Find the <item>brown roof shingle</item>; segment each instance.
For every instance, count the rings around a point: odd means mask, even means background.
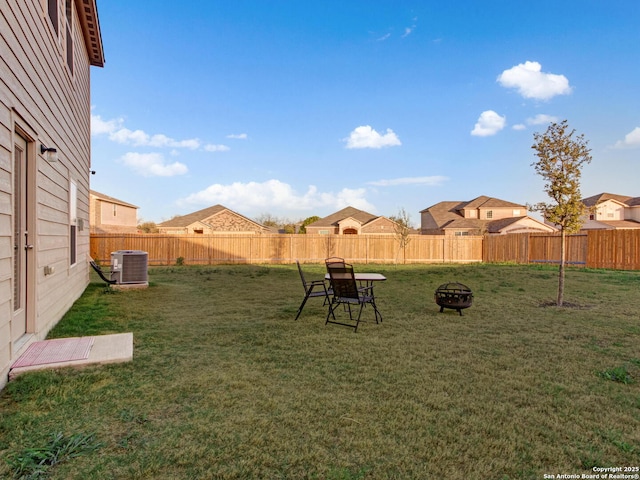
[[[326,227],[335,226],[343,219],[351,217],[358,221],[363,225],[378,218],[379,217],[350,206],[343,209],[308,225],[308,227]]]

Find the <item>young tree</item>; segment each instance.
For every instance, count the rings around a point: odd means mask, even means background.
[[[553,223],[561,230],[561,254],[559,270],[557,305],[562,307],[564,299],[565,256],[566,234],[578,232],[582,225],[582,217],[587,209],[581,201],[580,186],[581,172],[583,165],[591,162],[590,150],[587,146],[588,142],[582,134],[574,136],[575,130],[569,131],[567,119],[559,123],[553,123],[549,126],[544,134],[534,133],[535,142],[532,146],[539,160],[531,164],[538,174],[542,176],[545,181],[544,189],[552,201],[548,203],[542,202],[533,206],[533,210],[541,212],[546,220]]]
[[[410,216],[403,207],[398,211],[398,215],[389,217],[394,222],[394,234],[399,244],[396,256],[396,264],[397,262],[397,257],[402,249],[403,254],[403,264],[406,259],[405,256],[405,250],[411,239],[410,235],[411,231],[410,220]]]

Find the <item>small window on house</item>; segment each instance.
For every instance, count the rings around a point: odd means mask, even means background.
[[[69,242],[70,252],[69,259],[70,265],[75,265],[77,260],[77,186],[75,182],[70,182],[69,201],[69,221],[70,229]]]
[[[318,233],[321,234],[325,235],[329,234],[329,230],[319,230]]]
[[[512,216],[515,217],[520,216],[521,214],[519,209],[514,209],[512,212]]]
[[[589,220],[595,220],[595,216],[594,214],[590,214],[589,216]]]
[[[48,0],[48,15],[55,31],[56,35],[58,34],[58,0]]]
[[[469,232],[467,231],[457,231],[453,234],[456,236],[468,236],[469,234]]]
[[[204,230],[202,228],[200,229],[194,229],[193,232],[195,234],[204,234]]]
[[[112,209],[113,215],[114,217],[117,216],[117,205],[115,204],[113,204]]]
[[[486,212],[486,218],[488,219],[492,219],[493,216],[493,212],[490,210]]]
[[[73,73],[73,39],[72,35],[73,31],[72,28],[73,24],[72,7],[72,0],[65,0],[66,24],[66,55],[67,65],[72,75]]]
[[[607,213],[607,218],[613,218],[614,216],[614,214],[612,213]]]

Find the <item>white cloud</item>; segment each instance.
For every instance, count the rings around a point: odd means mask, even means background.
[[[616,148],[640,148],[640,127],[637,127],[625,136],[624,140],[618,142],[613,146]]]
[[[94,136],[111,133],[121,128],[123,121],[122,119],[114,119],[106,121],[102,119],[99,115],[95,115],[91,114],[91,135]]]
[[[385,179],[369,182],[368,183],[369,185],[378,186],[389,186],[410,185],[439,186],[449,180],[448,177],[442,176],[427,176],[423,177],[407,177],[391,179]]]
[[[527,125],[544,125],[558,122],[558,117],[553,116],[544,114],[539,114],[534,117],[527,118]]]
[[[302,210],[310,210],[320,207],[327,207],[339,209],[349,206],[371,210],[375,208],[365,199],[366,189],[351,189],[345,188],[338,192],[318,192],[317,187],[311,185],[304,194],[298,194],[289,184],[273,179],[261,183],[255,182],[236,182],[227,185],[219,184],[214,184],[201,191],[190,195],[178,203],[185,205],[201,205],[224,204],[232,208],[259,211],[270,208],[278,208]]]
[[[384,41],[391,37],[391,33],[388,33],[384,35],[383,36],[378,38],[377,41]]]
[[[212,144],[208,144],[204,146],[204,150],[208,152],[219,152],[228,151],[231,149],[228,146],[219,144],[219,145]]]
[[[410,27],[406,27],[403,34],[402,33],[402,38],[404,38],[408,36],[414,31],[417,26],[415,22],[417,22],[418,18],[414,16],[413,21],[414,22]]]
[[[246,133],[242,133],[240,134],[230,134],[225,138],[233,139],[247,140],[248,136]]]
[[[128,152],[120,159],[124,164],[140,175],[148,177],[155,176],[159,176],[168,177],[185,174],[188,170],[185,164],[178,162],[167,164],[162,154],[156,153],[146,153]]]
[[[526,124],[520,123],[522,124],[517,124],[512,127],[513,130],[526,130],[527,126],[545,125],[558,122],[558,117],[545,114],[538,114],[537,116],[526,118]]]
[[[151,135],[140,129],[135,130],[131,130],[123,126],[123,119],[104,120],[98,115],[91,114],[91,132],[92,136],[107,135],[110,140],[116,143],[138,147],[147,147],[196,150],[201,148],[202,144],[200,140],[196,138],[181,140],[176,140],[164,134],[157,134]],[[217,145],[213,146],[209,144],[204,146],[204,151],[225,151],[230,149],[222,145]]]
[[[494,135],[504,128],[506,124],[506,116],[501,116],[493,110],[488,110],[483,112],[482,112],[471,133],[474,136],[490,136]]]
[[[385,134],[383,136],[370,126],[366,126],[359,126],[352,131],[349,137],[343,140],[347,143],[346,148],[351,149],[371,148],[378,149],[385,147],[398,146],[402,144],[396,134],[391,129],[387,129]]]
[[[541,72],[541,64],[537,62],[526,61],[524,64],[520,64],[502,72],[496,80],[504,87],[517,89],[520,94],[526,98],[531,98],[539,100],[548,100],[557,95],[564,95],[572,93],[572,89],[567,78],[562,75]]]

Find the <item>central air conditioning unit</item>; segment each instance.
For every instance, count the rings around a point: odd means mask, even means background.
[[[116,280],[116,284],[134,284],[147,283],[147,279],[148,253],[140,250],[120,250],[111,253],[111,279]]]

